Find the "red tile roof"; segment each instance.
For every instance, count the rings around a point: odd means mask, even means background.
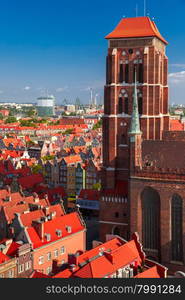
[[[82,160],[80,156],[81,155],[69,155],[71,156],[64,157],[64,159],[67,164],[71,164],[79,162],[83,161]]]
[[[37,271],[34,271],[30,276],[30,278],[51,278],[51,276],[49,276]]]
[[[20,244],[19,244],[13,241],[10,246],[6,254],[7,255],[13,257],[16,255],[18,248],[22,245]]]
[[[128,195],[128,181],[120,180],[116,182],[116,186],[115,189],[108,189],[104,191],[103,190],[103,195],[108,196],[122,196],[127,197]]]
[[[56,205],[49,206],[46,208],[45,209],[41,209],[29,212],[30,213],[21,214],[20,219],[24,227],[30,227],[33,221],[42,218],[40,217],[45,217],[49,215],[50,214],[55,212],[55,217],[60,217],[64,215],[65,213],[62,208],[60,204],[56,204]]]
[[[138,265],[141,265],[142,261],[135,242],[136,241],[132,240],[126,243],[122,242],[117,238],[112,240],[97,247],[81,255],[78,260],[78,263],[88,260],[94,256],[96,257],[100,251],[101,248],[103,248],[103,255],[100,256],[89,262],[82,267],[73,274],[74,277],[87,278],[101,278],[112,274],[120,268],[131,264],[137,262]],[[115,249],[110,249],[112,245]],[[83,256],[83,260],[81,259]]]
[[[39,184],[45,181],[44,180],[44,179],[42,174],[34,174],[30,175],[27,176],[23,177],[22,177],[18,179],[19,184],[24,188],[30,188],[37,184]]]
[[[150,268],[149,269],[142,272],[135,276],[134,278],[161,278],[161,277],[158,270],[157,266],[154,266]]]
[[[7,255],[3,254],[0,250],[0,264],[4,263],[6,261],[10,260],[10,259]]]
[[[80,192],[78,199],[79,198],[90,200],[94,200],[98,201],[100,197],[100,191],[88,189],[82,189]]]
[[[85,229],[84,225],[83,225],[79,216],[77,212],[72,212],[74,213],[67,214],[63,216],[54,218],[53,220],[44,222],[43,224],[44,228],[44,234],[50,234],[50,238],[51,237],[50,241],[47,241],[45,236],[43,242],[42,240],[34,227],[30,227],[26,229],[34,248],[37,248],[42,246],[43,245],[48,244],[55,241],[60,239],[71,235]],[[56,228],[57,229],[61,230],[62,234],[62,237],[59,237],[56,232]],[[71,232],[67,232],[67,226],[71,226]]]
[[[184,123],[181,123],[180,120],[172,119],[170,121],[170,131],[181,131],[185,130]]]
[[[117,26],[111,33],[106,36],[106,39],[122,38],[141,37],[156,37],[166,44],[167,44],[167,41],[162,37],[155,24],[153,20],[152,22],[149,17],[138,17],[134,18],[125,18],[121,20]]]

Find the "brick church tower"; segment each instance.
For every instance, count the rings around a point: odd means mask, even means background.
[[[142,139],[153,140],[158,140],[162,139],[162,134],[164,130],[169,130],[168,97],[167,75],[168,71],[168,59],[165,53],[167,42],[160,34],[154,22],[147,17],[138,17],[122,19],[115,29],[106,38],[108,41],[108,53],[106,61],[106,83],[104,91],[103,143],[103,167],[102,174],[103,188],[105,192],[101,202],[100,223],[100,235],[102,239],[106,232],[118,232],[126,238],[129,236],[129,222],[128,195],[128,181],[130,174],[130,152],[129,133],[133,107],[135,76],[136,72],[136,87],[140,125],[142,134]],[[141,137],[137,135],[135,139],[140,139]]]
[[[168,60],[165,53],[167,43],[159,32],[154,22],[147,17],[122,19],[112,33],[107,36],[108,42],[108,50],[106,70],[106,82],[104,94],[103,139],[103,157],[102,180],[103,189],[100,204],[100,237],[103,241],[107,233],[117,234],[128,240],[133,232],[138,231],[144,250],[148,257],[155,259],[167,266],[171,272],[179,270],[185,272],[185,171],[185,158],[184,154],[185,144],[185,130],[175,131],[171,125],[174,120],[170,118],[168,110],[168,85],[167,81],[168,71]]]

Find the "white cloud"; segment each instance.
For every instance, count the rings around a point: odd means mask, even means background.
[[[178,64],[170,64],[170,66],[180,68],[185,68],[185,64],[180,64],[176,63]]]
[[[69,89],[68,86],[63,86],[65,87],[60,87],[56,89],[56,92],[63,92]]]
[[[184,83],[185,81],[185,71],[181,71],[179,72],[170,73],[169,76],[169,81],[172,83],[176,83],[176,84],[180,83]]]
[[[30,90],[32,88],[29,86],[25,86],[23,89],[26,91]]]

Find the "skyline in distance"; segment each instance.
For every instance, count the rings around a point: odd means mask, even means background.
[[[10,101],[20,103],[36,102],[36,98],[47,93],[56,96],[57,104],[61,104],[65,97],[73,103],[78,96],[83,103],[87,103],[90,99],[90,87],[94,94],[98,94],[97,100],[103,102],[103,92],[105,81],[105,63],[107,42],[104,37],[114,29],[123,16],[128,17],[135,17],[137,4],[137,16],[144,16],[144,0],[136,0],[124,7],[123,1],[117,0],[116,5],[109,0],[96,1],[82,1],[78,4],[75,0],[68,3],[57,0],[52,1],[48,0],[33,1],[27,5],[23,0],[14,1],[9,0],[5,3],[1,0],[0,23],[0,54],[1,77],[0,84],[0,101]],[[183,50],[185,45],[182,31],[184,26],[183,21],[185,4],[183,0],[177,0],[176,5],[169,9],[166,5],[158,0],[154,2],[147,0],[146,5],[146,16],[149,12],[149,17],[154,20],[161,33],[169,43],[167,47],[167,55],[169,59],[169,73],[170,103],[185,103],[185,58]]]

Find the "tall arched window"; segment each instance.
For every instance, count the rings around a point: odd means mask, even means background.
[[[172,260],[177,261],[182,261],[183,259],[183,234],[182,221],[183,203],[182,199],[179,195],[175,194],[174,194],[172,198],[171,205],[171,229],[172,249]]]
[[[137,65],[138,64],[134,64],[133,67],[133,83],[135,83],[135,73],[136,71],[136,75],[138,78]],[[137,81],[137,78],[136,79]]]
[[[122,134],[121,137],[121,144],[124,145],[126,144],[126,138],[125,134]]]
[[[139,65],[139,83],[143,83],[143,65],[141,62]]]
[[[128,114],[128,97],[125,97],[124,100],[124,110],[125,114]]]
[[[152,188],[148,187],[146,188],[145,188],[141,194],[142,206],[142,226],[143,244],[144,248],[148,249],[152,249],[159,250],[160,242],[160,197],[157,191]]]
[[[140,95],[138,99],[138,110],[140,115],[142,115],[143,111],[143,102],[142,95]]]
[[[125,67],[125,82],[128,83],[129,81],[129,64],[126,64]]]
[[[123,101],[122,97],[119,97],[118,106],[118,112],[120,115],[123,111]]]
[[[124,64],[120,63],[120,67],[119,78],[119,82],[122,83],[123,81],[123,65]]]

